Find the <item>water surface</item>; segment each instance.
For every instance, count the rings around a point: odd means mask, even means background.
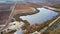
[[[23,19],[23,20],[27,20],[31,25],[37,23],[41,23],[48,20],[52,19],[54,16],[58,15],[58,13],[54,12],[54,11],[43,8],[36,8],[41,11],[40,12],[33,15],[21,16],[19,17]],[[22,34],[23,30],[18,30],[20,31],[15,32],[15,34]]]
[[[43,8],[37,8],[40,12],[32,15],[22,16],[19,17],[23,19],[23,20],[27,20],[31,25],[37,23],[42,23],[46,21],[51,19],[59,13],[54,12],[54,11]]]

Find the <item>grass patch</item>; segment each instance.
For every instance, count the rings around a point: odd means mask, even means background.
[[[60,22],[60,18],[53,24],[51,25],[53,26],[51,26],[44,32],[41,34],[49,34],[50,33],[52,28],[59,22]]]

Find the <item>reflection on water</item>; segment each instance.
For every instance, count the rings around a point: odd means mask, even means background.
[[[22,16],[19,17],[23,19],[23,20],[27,20],[31,25],[37,23],[41,23],[45,21],[49,20],[58,14],[59,13],[54,12],[54,11],[43,8],[36,8],[41,11],[40,12],[32,15]]]

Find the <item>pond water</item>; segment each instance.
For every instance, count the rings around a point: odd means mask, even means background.
[[[40,12],[32,15],[22,16],[19,17],[23,19],[23,20],[27,20],[31,25],[37,23],[41,23],[48,20],[52,19],[54,16],[58,15],[58,13],[54,12],[54,11],[43,8],[36,8],[41,11]],[[23,30],[18,30],[20,31],[15,32],[15,34],[22,34]]]
[[[36,14],[24,16],[20,16],[20,18],[24,19],[22,20],[27,20],[31,25],[37,23],[42,23],[53,18],[55,16],[59,14],[55,12],[54,11],[43,8],[36,8],[41,12],[36,13]]]

